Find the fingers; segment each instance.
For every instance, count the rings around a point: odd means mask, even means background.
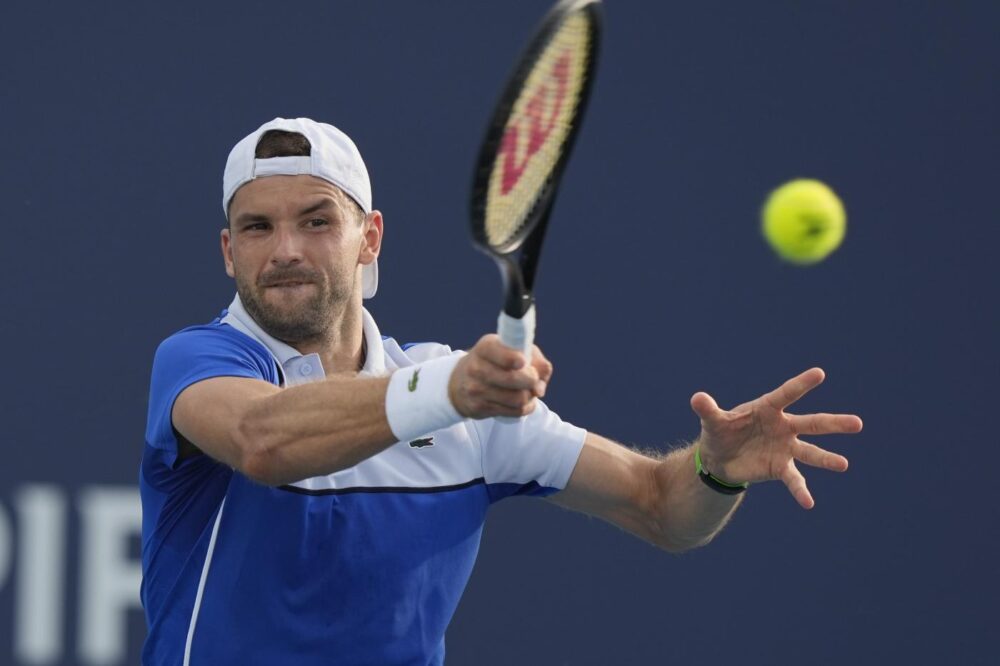
[[[519,369],[527,365],[527,360],[523,352],[504,345],[497,334],[490,334],[482,337],[470,352],[478,355],[496,366],[506,369]]]
[[[810,443],[796,439],[793,450],[793,457],[797,460],[805,464],[815,467],[838,472],[846,471],[848,467],[848,461],[844,456],[827,451]]]
[[[814,500],[807,487],[805,479],[796,467],[793,460],[789,460],[781,479],[785,484],[789,491],[803,509],[812,509],[815,504]]]
[[[787,415],[795,432],[799,434],[817,435],[832,434],[848,434],[860,432],[863,426],[861,419],[855,415],[818,413],[807,415]]]
[[[718,416],[722,411],[712,396],[704,392],[697,392],[692,397],[690,403],[693,410],[703,422],[710,420]]]
[[[538,374],[534,367],[530,366],[517,369],[508,369],[480,358],[474,357],[468,369],[468,373],[471,378],[488,386],[500,389],[510,389],[530,391],[534,390],[539,382]]]
[[[533,412],[537,406],[537,401],[529,394],[522,400],[518,400],[517,396],[501,396],[499,401],[488,400],[484,402],[484,408],[493,416],[499,416],[518,417],[525,416]]]
[[[524,385],[531,387],[535,382],[533,368],[527,381],[515,377],[526,372],[525,370],[509,371],[502,371],[481,360],[478,364],[471,354],[461,360],[455,368],[449,381],[449,397],[458,412],[465,417],[474,418],[485,418],[497,416],[520,416],[532,412],[536,405],[536,395]],[[523,388],[509,388],[520,384]],[[483,379],[492,376],[493,380]]]
[[[533,412],[536,407],[536,399],[544,395],[553,371],[552,365],[536,346],[533,350],[532,358],[529,364],[524,354],[503,344],[495,334],[482,337],[456,367],[449,382],[449,396],[459,413],[466,417],[481,418],[496,416],[522,416]]]
[[[805,509],[812,509],[815,504],[814,500],[807,487],[805,479],[795,465],[795,460],[811,466],[837,472],[847,471],[848,465],[848,460],[842,456],[825,450],[812,444],[796,439],[793,451],[794,459],[789,460],[780,478],[798,503]]]
[[[551,380],[554,369],[553,365],[544,355],[538,346],[534,344],[531,360],[531,365],[538,372],[539,382],[535,389],[535,394],[539,397],[544,396],[547,385]]]
[[[504,388],[524,388],[532,391],[536,397],[544,396],[553,373],[553,364],[545,357],[538,345],[533,345],[530,363],[522,352],[506,346],[495,333],[482,337],[471,352],[477,355],[499,371],[525,369],[526,374],[517,375],[512,385],[510,381],[514,374],[503,380],[498,372],[483,377],[484,381],[496,382]],[[524,385],[520,380],[528,381],[530,376],[531,385]]]
[[[777,410],[782,410],[798,400],[811,390],[823,382],[825,378],[825,372],[819,368],[812,368],[789,380],[776,389],[763,396],[765,403]]]

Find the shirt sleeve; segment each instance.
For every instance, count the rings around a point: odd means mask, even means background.
[[[190,385],[209,378],[224,376],[253,378],[277,383],[277,371],[268,351],[255,341],[226,325],[186,329],[168,338],[159,346],[154,357],[151,379],[146,432],[146,441],[149,446],[163,451],[168,465],[174,465],[178,452],[178,441],[172,423],[172,408],[178,395]]]
[[[491,500],[496,501],[512,495],[547,496],[565,488],[583,448],[586,431],[563,420],[539,400],[538,406],[530,415],[512,422],[490,419],[474,422],[481,438],[483,451],[483,472]]]

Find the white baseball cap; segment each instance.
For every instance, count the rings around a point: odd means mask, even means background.
[[[334,184],[358,204],[367,215],[372,209],[372,198],[370,180],[366,167],[356,146],[348,136],[334,126],[305,118],[289,119],[277,118],[266,123],[236,144],[228,156],[223,179],[223,209],[227,216],[229,204],[238,188],[256,178],[274,175],[312,175]],[[266,131],[277,130],[302,134],[311,145],[310,155],[256,159],[255,153],[258,142]],[[362,296],[371,299],[377,291],[378,281],[377,261],[362,267]]]

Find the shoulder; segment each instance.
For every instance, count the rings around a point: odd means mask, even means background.
[[[223,323],[218,319],[210,323],[186,327],[170,335],[161,342],[157,349],[157,355],[164,353],[173,353],[199,349],[203,350],[222,349],[238,351],[244,351],[251,354],[267,356],[269,352],[262,344],[231,326]]]
[[[165,371],[172,374],[185,367],[198,366],[240,366],[263,378],[272,379],[274,362],[269,351],[259,342],[217,319],[211,323],[187,327],[169,336],[160,343],[153,358],[154,373]]]

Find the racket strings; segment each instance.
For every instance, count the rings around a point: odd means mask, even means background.
[[[497,154],[492,167],[486,199],[484,227],[488,243],[497,250],[507,249],[530,220],[537,206],[541,203],[549,181],[565,148],[581,103],[587,72],[593,26],[587,12],[570,13],[558,28],[532,65],[505,125]]]

